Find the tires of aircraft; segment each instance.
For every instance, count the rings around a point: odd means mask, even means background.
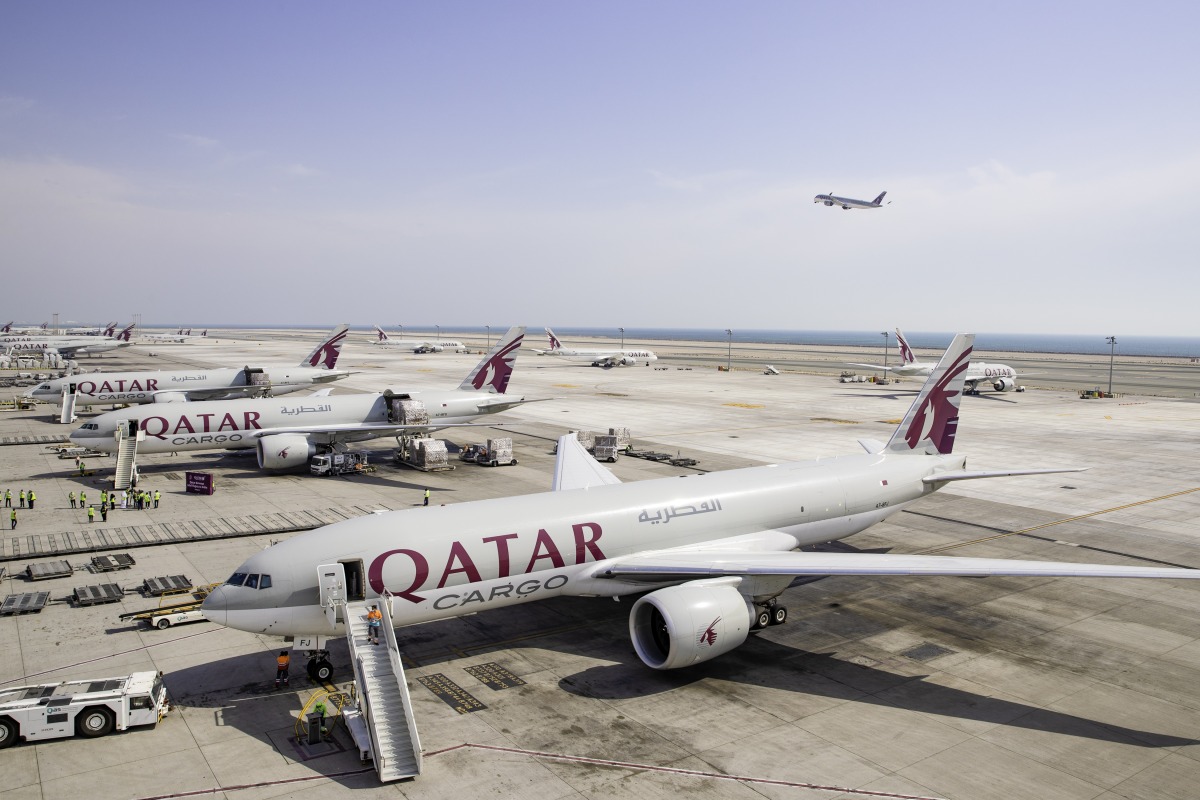
[[[784,623],[787,619],[788,613],[786,607],[777,605],[771,611],[771,620],[770,624],[777,625]]]
[[[326,682],[331,680],[334,673],[333,665],[327,659],[320,659],[310,662],[307,666],[307,671],[310,678],[318,682]]]
[[[760,609],[751,628],[756,630],[766,628],[771,622],[772,617],[771,612],[766,609]]]

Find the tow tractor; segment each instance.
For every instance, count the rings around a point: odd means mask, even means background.
[[[375,471],[375,467],[369,465],[367,452],[357,451],[359,452],[334,452],[319,454],[313,457],[310,462],[310,473],[314,475],[328,476],[346,474],[361,474]]]
[[[121,677],[13,687],[0,690],[0,749],[12,746],[21,738],[31,741],[70,737],[76,734],[92,738],[136,726],[156,724],[169,712],[169,704],[161,672],[144,671]]]
[[[519,462],[514,456],[511,438],[506,437],[494,439],[488,439],[486,444],[468,444],[459,454],[460,460],[489,466],[508,465],[515,465]]]
[[[127,621],[143,621],[153,628],[164,630],[174,625],[203,621],[206,619],[201,612],[201,606],[204,599],[219,582],[181,592],[166,592],[160,596],[160,605],[154,608],[120,614],[119,619]],[[181,602],[162,604],[167,601],[179,598],[181,594],[191,595],[189,599]]]

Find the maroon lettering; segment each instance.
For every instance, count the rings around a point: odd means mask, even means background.
[[[203,421],[203,429],[205,432],[209,432],[212,430],[210,426],[211,418],[216,415],[212,413],[207,413],[198,415]]]
[[[230,430],[238,430],[237,425],[230,413],[225,413],[217,430],[219,431]]]
[[[467,576],[468,582],[472,583],[481,581],[481,577],[470,556],[460,541],[456,541],[452,543],[450,555],[447,560],[446,566],[437,588],[444,588],[450,575],[454,573],[463,573]],[[453,567],[456,562],[462,566]]]
[[[172,433],[177,435],[181,430],[185,430],[190,433],[196,433],[195,429],[186,416],[181,415]]]
[[[553,540],[545,529],[540,529],[538,535],[533,554],[527,567],[523,572],[528,573],[533,572],[536,562],[542,559],[549,558],[554,567],[561,568],[565,566],[561,555]]]
[[[100,386],[100,392],[111,393],[113,390],[111,384],[106,380]]]
[[[147,379],[146,384],[146,391],[157,391],[157,379]]]
[[[595,523],[590,522],[572,525],[576,547],[576,564],[580,565],[586,562],[585,550],[591,554],[594,560],[603,560],[605,556],[596,544],[602,533],[601,527]],[[586,538],[585,529],[590,529],[593,534],[590,538]]]
[[[244,415],[245,424],[243,428],[244,430],[257,429],[261,429],[261,425],[257,424],[261,415],[259,412],[247,411]]]
[[[158,416],[145,418],[141,422],[141,428],[147,435],[162,439],[166,439],[165,435],[169,427],[169,423],[164,417]],[[150,428],[150,422],[157,422],[158,431],[152,431]]]
[[[403,548],[384,552],[373,561],[368,569],[368,578],[371,588],[378,594],[382,594],[386,589],[383,579],[383,565],[388,558],[394,555],[404,555],[411,559],[414,569],[414,578],[412,584],[405,590],[392,593],[413,603],[422,603],[424,598],[413,593],[423,585],[427,579],[430,571],[428,563],[424,556],[416,551]]]
[[[85,381],[77,385],[78,391],[83,394],[95,394],[97,388],[95,383],[91,381]]]
[[[485,543],[496,542],[499,570],[498,577],[505,578],[510,576],[510,556],[508,544],[508,540],[518,538],[518,534],[513,533],[504,535],[484,538],[482,541]]]

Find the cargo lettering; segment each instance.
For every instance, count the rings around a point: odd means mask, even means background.
[[[531,537],[515,533],[480,538],[472,547],[460,540],[452,541],[435,588],[444,589],[453,576],[461,574],[468,585],[482,582],[486,577],[509,578],[514,550]],[[368,582],[376,593],[382,595],[386,590],[417,605],[427,599],[418,592],[427,590],[432,571],[429,561],[423,553],[406,547],[386,551],[375,558],[368,567]],[[539,561],[548,560],[552,568],[561,569],[567,566],[563,553],[571,553],[571,546],[562,547],[546,529],[542,527],[533,537],[532,550],[523,574],[536,572]],[[574,546],[574,565],[582,565],[590,559],[598,562],[606,557],[597,543],[603,534],[601,526],[593,522],[572,524],[571,542]],[[386,563],[392,557],[404,557],[412,574],[408,586],[401,589],[387,586],[382,572]],[[554,589],[566,582],[566,577],[562,577],[562,582],[550,587],[551,578],[544,583],[533,579],[511,585],[508,589],[521,598],[542,588]],[[496,594],[502,587],[493,588],[490,597],[485,598],[477,591],[461,595],[444,595],[436,602],[441,605],[449,597],[457,598],[455,606],[509,596]],[[438,609],[452,606],[437,605]]]
[[[183,414],[173,423],[163,416],[151,416],[141,420],[140,427],[147,435],[166,441],[168,435],[206,433],[217,433],[227,431],[245,431],[262,429],[259,423],[261,413],[253,411],[246,411],[241,414],[240,424],[235,413],[227,412],[220,416],[219,423],[213,421],[219,415],[215,413],[205,413],[193,415]],[[226,437],[200,437],[188,440],[185,436],[172,441],[176,444],[204,443],[224,441]],[[229,441],[242,440],[241,435],[227,437]]]

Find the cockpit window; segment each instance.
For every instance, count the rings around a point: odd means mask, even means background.
[[[258,588],[259,574],[249,574],[244,584],[246,588],[256,589]]]
[[[48,383],[44,384],[40,384],[35,391],[51,390],[51,385]]]
[[[262,590],[271,588],[272,585],[271,576],[267,574],[264,574],[260,577],[258,589]]]
[[[226,585],[239,586],[243,585],[247,577],[247,573],[235,573],[226,581]]]

